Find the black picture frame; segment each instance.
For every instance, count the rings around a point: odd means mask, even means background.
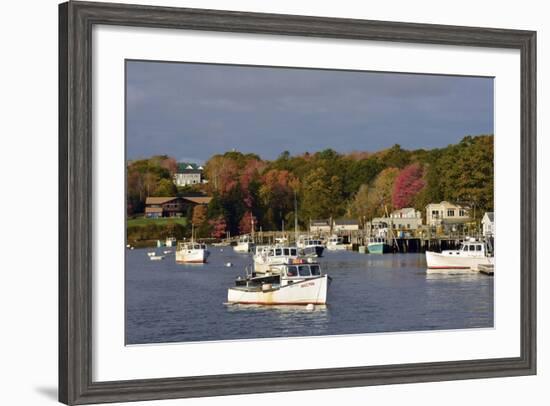
[[[329,388],[526,375],[536,374],[536,32],[530,31],[316,17],[100,3],[70,2],[59,5],[59,401],[68,404],[80,404],[194,397]],[[92,380],[92,234],[92,126],[91,107],[92,27],[96,24],[298,36],[515,49],[519,50],[521,62],[521,247],[519,251],[521,267],[521,347],[519,358],[508,358],[308,370],[122,381],[96,382]]]

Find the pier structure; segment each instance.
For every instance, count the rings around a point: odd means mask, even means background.
[[[422,235],[413,235],[407,234],[399,236],[392,236],[387,238],[387,242],[392,247],[393,252],[408,253],[421,253],[427,251],[434,251],[439,252],[443,250],[458,249],[463,241],[468,238],[476,236],[463,234],[439,235],[426,233]],[[283,241],[291,245],[295,244],[297,236],[306,234],[313,238],[319,238],[326,241],[330,235],[326,233],[308,234],[304,232],[296,233],[292,230],[286,231],[256,231],[251,237],[256,244],[261,245],[268,245]],[[335,233],[344,239],[344,243],[349,244],[356,250],[367,245],[369,236],[363,229],[343,232]],[[240,236],[233,236],[222,241],[228,244],[236,243]]]

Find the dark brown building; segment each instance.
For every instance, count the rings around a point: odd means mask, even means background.
[[[208,196],[191,196],[189,197],[146,197],[145,217],[151,218],[168,217],[174,217],[183,216],[189,206],[194,206],[200,204],[207,205],[212,198]]]

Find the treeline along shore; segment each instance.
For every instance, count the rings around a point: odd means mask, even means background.
[[[275,160],[266,160],[255,154],[232,151],[212,156],[201,168],[202,182],[186,186],[177,186],[175,180],[178,169],[178,161],[166,155],[128,161],[127,166],[127,240],[136,242],[173,237],[180,239],[191,235],[191,224],[194,225],[195,237],[221,239],[229,235],[248,234],[252,229],[265,231],[292,230],[294,226],[295,202],[298,208],[298,223],[301,230],[307,230],[311,220],[327,218],[352,218],[364,222],[400,208],[412,207],[422,212],[429,203],[445,200],[476,209],[470,215],[474,221],[479,221],[484,212],[493,212],[494,162],[493,135],[465,136],[459,143],[442,148],[407,150],[398,145],[376,152],[339,153],[331,149],[297,155],[285,151]],[[147,197],[168,197],[172,196],[209,196],[208,203],[190,205],[174,218],[145,218]]]

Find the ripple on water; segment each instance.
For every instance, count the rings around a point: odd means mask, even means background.
[[[126,326],[127,344],[134,344],[281,337],[332,335],[367,333],[493,327],[493,278],[478,274],[460,275],[426,274],[424,254],[367,255],[351,252],[330,252],[320,259],[324,270],[333,278],[329,291],[328,304],[309,310],[302,306],[247,306],[226,304],[227,289],[252,261],[248,255],[236,254],[230,249],[213,249],[207,265],[181,265],[175,263],[173,256],[169,256],[163,261],[150,261],[146,254],[150,249],[126,250]],[[233,267],[225,267],[226,262],[231,262]]]

